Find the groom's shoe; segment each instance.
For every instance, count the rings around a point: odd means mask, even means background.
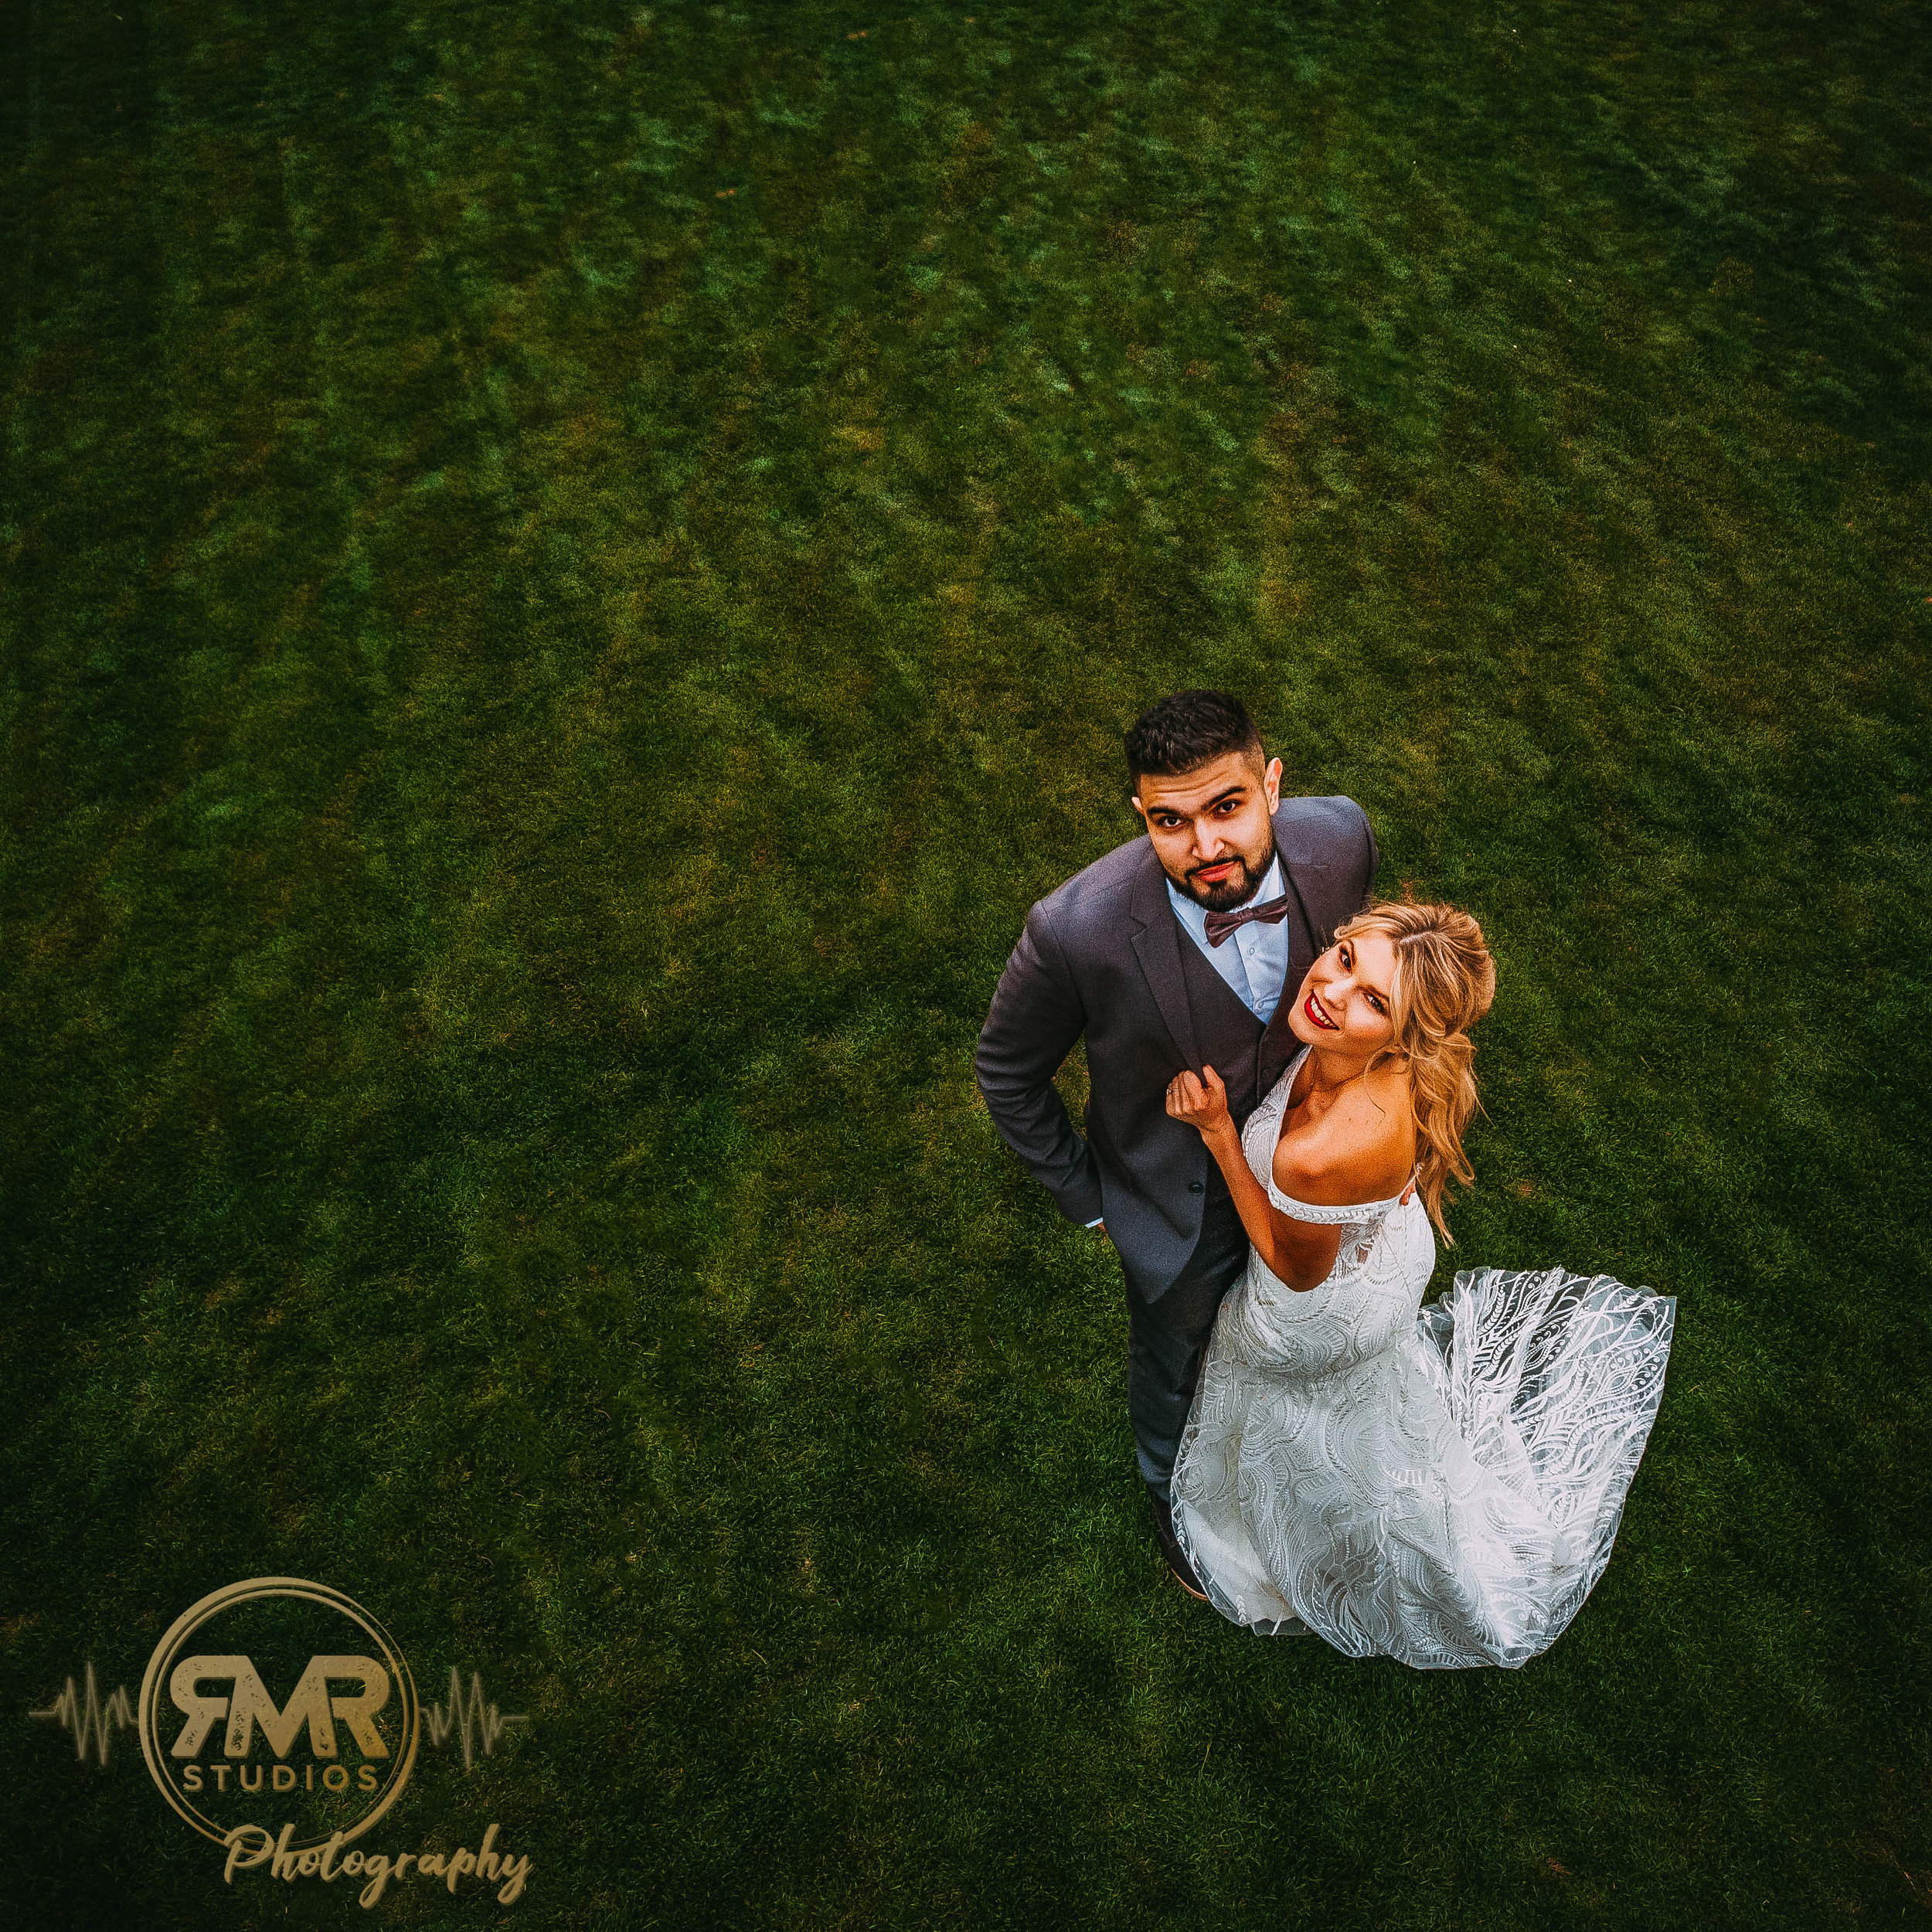
[[[1157,1539],[1169,1567],[1183,1589],[1198,1600],[1209,1600],[1180,1546],[1173,1530],[1170,1502],[1149,1484],[1148,1493],[1152,1507]]]

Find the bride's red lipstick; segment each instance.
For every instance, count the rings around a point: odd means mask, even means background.
[[[1304,1002],[1304,1012],[1313,1024],[1325,1030],[1339,1030],[1335,1023],[1328,1019],[1324,1012],[1318,1005],[1315,995],[1311,992]]]

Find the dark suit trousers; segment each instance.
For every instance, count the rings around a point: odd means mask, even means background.
[[[1178,1449],[1198,1383],[1206,1349],[1222,1298],[1245,1271],[1250,1243],[1217,1173],[1209,1181],[1201,1236],[1182,1272],[1162,1294],[1150,1301],[1141,1292],[1131,1256],[1121,1253],[1129,1316],[1128,1377],[1128,1405],[1141,1475],[1165,1499]]]

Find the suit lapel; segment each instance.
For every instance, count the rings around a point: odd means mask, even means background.
[[[1317,883],[1328,869],[1294,852],[1293,829],[1286,818],[1286,804],[1274,815],[1276,847],[1291,901],[1289,957],[1283,997],[1291,995],[1315,957],[1328,943],[1328,934],[1315,926],[1312,900],[1323,897]]]
[[[1320,871],[1304,859],[1298,862],[1291,856],[1291,839],[1281,813],[1275,815],[1276,846],[1291,901],[1287,964],[1280,999],[1264,1034],[1257,1060],[1257,1103],[1266,1097],[1301,1044],[1291,1026],[1292,1012],[1301,985],[1326,935],[1315,927],[1310,901],[1310,872]]]
[[[1137,923],[1131,940],[1147,982],[1184,1066],[1197,1070],[1202,1063],[1185,987],[1180,947],[1188,941],[1167,898],[1164,873],[1149,844],[1130,902],[1130,913]]]
[[[1291,930],[1287,963],[1284,985],[1284,1000],[1291,999],[1317,955],[1311,941],[1312,924],[1307,904],[1305,883],[1298,881],[1284,860],[1284,870],[1290,882],[1290,896],[1294,902],[1291,912]]]

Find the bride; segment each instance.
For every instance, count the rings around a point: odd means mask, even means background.
[[[1264,1635],[1314,1631],[1350,1656],[1389,1655],[1418,1668],[1522,1665],[1556,1640],[1602,1573],[1662,1393],[1675,1301],[1600,1276],[1464,1270],[1439,1303],[1419,1309],[1434,1268],[1446,1183],[1472,1179],[1461,1138],[1477,1104],[1469,1029],[1490,1006],[1495,971],[1476,921],[1451,906],[1380,903],[1343,926],[1303,979],[1291,1024],[1304,1049],[1238,1133],[1213,1068],[1172,1083],[1166,1111],[1199,1130],[1226,1177],[1252,1245],[1246,1277],[1221,1305],[1173,1475],[1173,1529],[1207,1596],[1226,1617]]]

